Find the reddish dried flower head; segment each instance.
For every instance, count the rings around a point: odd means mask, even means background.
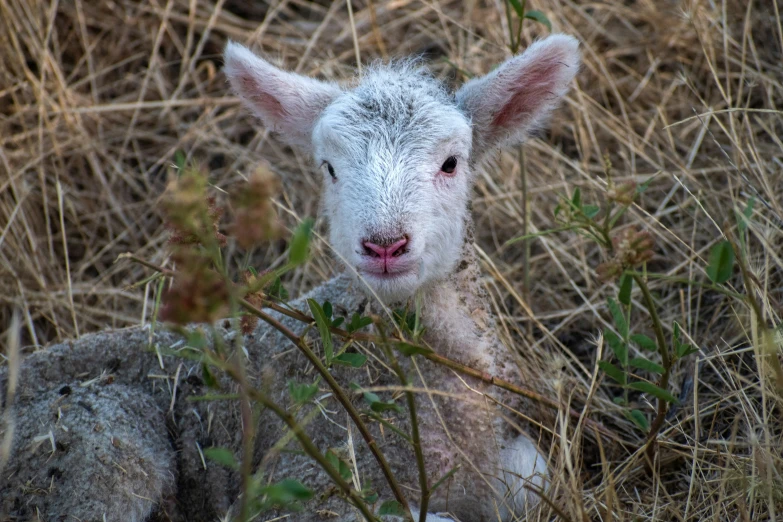
[[[249,178],[247,184],[240,187],[232,193],[231,203],[235,214],[231,232],[242,248],[248,249],[278,237],[280,232],[280,228],[271,198],[279,192],[279,180],[268,168],[260,167]]]
[[[634,227],[629,227],[623,231],[612,239],[612,241],[616,254],[616,258],[625,267],[632,267],[647,261],[653,257],[654,240],[648,231],[639,231]]]
[[[609,261],[600,264],[596,267],[596,271],[598,276],[601,281],[609,281],[614,279],[618,277],[622,274],[623,270],[622,266],[619,262],[615,261]]]
[[[650,233],[646,231],[640,231],[635,227],[628,227],[613,238],[614,257],[610,260],[599,265],[596,269],[598,277],[603,281],[608,281],[619,277],[625,270],[646,262],[654,257],[654,241]]]
[[[219,224],[224,210],[218,206],[215,198],[207,196],[207,175],[194,167],[183,171],[180,176],[170,181],[163,199],[163,205],[166,212],[167,226],[171,231],[169,242],[176,245],[189,245],[204,244],[210,242],[214,239],[221,247],[226,245],[226,237],[219,232]]]
[[[620,204],[627,206],[632,204],[636,196],[637,184],[634,182],[626,182],[608,189],[607,198]]]
[[[213,322],[225,317],[229,311],[230,289],[223,277],[211,268],[211,261],[196,250],[191,248],[182,247],[174,254],[174,259],[177,269],[172,287],[163,294],[163,306],[161,312],[161,320],[183,325],[194,322]]]
[[[240,320],[240,326],[243,334],[248,335],[252,333],[259,321],[258,317],[251,315],[243,315]],[[259,308],[263,307],[264,297],[263,291],[259,290],[253,292],[253,291],[246,290],[245,299],[252,304]],[[247,287],[251,288],[256,285],[258,281],[258,277],[248,270],[243,273],[243,274]]]

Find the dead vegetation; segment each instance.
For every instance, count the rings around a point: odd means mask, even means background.
[[[647,471],[638,448],[644,437],[611,401],[616,391],[595,367],[598,356],[609,358],[598,334],[611,323],[605,297],[618,289],[597,277],[596,267],[606,259],[593,243],[571,232],[545,235],[530,242],[529,264],[523,243],[505,244],[524,230],[522,176],[517,151],[505,151],[479,179],[474,206],[482,256],[504,339],[521,353],[531,388],[562,403],[561,414],[540,413],[542,439],[551,443],[557,477],[540,520],[772,520],[783,517],[783,386],[763,359],[780,358],[783,287],[783,125],[778,105],[783,97],[783,32],[776,2],[729,0],[579,2],[557,0],[533,2],[561,30],[582,40],[585,68],[548,134],[527,144],[525,155],[531,233],[556,228],[552,212],[560,197],[580,186],[584,200],[596,201],[607,186],[605,155],[611,163],[615,182],[655,180],[623,222],[653,235],[655,256],[646,269],[678,278],[703,281],[710,248],[726,235],[737,237],[735,214],[754,201],[748,232],[747,260],[765,325],[778,329],[770,344],[761,341],[749,308],[706,287],[661,280],[650,281],[664,325],[677,321],[699,354],[677,366],[672,379],[683,401],[661,432],[659,462]],[[264,160],[282,180],[281,215],[289,226],[317,213],[318,184],[309,163],[254,125],[228,93],[219,58],[228,38],[247,43],[302,73],[339,80],[350,77],[359,61],[422,53],[437,74],[453,82],[488,70],[506,56],[508,30],[502,3],[436,0],[354,1],[351,18],[345,2],[199,0],[72,2],[0,0],[0,325],[10,330],[15,309],[21,313],[21,344],[29,351],[91,331],[149,321],[159,288],[144,284],[145,268],[115,259],[128,251],[162,266],[169,262],[160,200],[175,152],[181,150],[208,167],[213,185],[227,192]],[[322,242],[309,262],[287,276],[286,286],[293,295],[320,283],[337,269]],[[628,443],[603,443],[566,413],[569,406],[599,419]],[[253,254],[254,267],[279,265],[286,243],[279,242]],[[727,287],[745,294],[744,278],[737,272]],[[529,24],[523,33],[528,42],[547,29]],[[652,416],[655,405],[638,395],[636,407]],[[642,320],[634,329],[650,331]]]

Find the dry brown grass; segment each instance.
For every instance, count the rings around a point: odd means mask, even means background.
[[[344,2],[201,0],[104,1],[0,0],[0,326],[9,329],[14,310],[22,311],[22,343],[29,350],[90,331],[137,324],[150,318],[156,288],[128,286],[145,278],[143,268],[114,260],[127,250],[163,265],[167,255],[159,201],[174,152],[182,149],[209,167],[215,185],[226,191],[263,160],[283,179],[282,214],[289,225],[317,213],[317,183],[307,161],[256,128],[227,91],[219,56],[228,37],[252,45],[302,73],[342,80],[354,74],[355,62],[425,52],[437,74],[454,79],[454,68],[481,74],[508,55],[502,0],[484,2],[437,0],[353,1],[353,27]],[[530,142],[526,150],[533,232],[554,227],[552,211],[560,195],[580,185],[587,199],[596,199],[606,183],[603,155],[609,155],[618,179],[642,181],[658,176],[625,222],[653,232],[657,255],[648,269],[687,278],[703,278],[709,248],[734,226],[733,212],[755,197],[749,257],[768,324],[779,325],[783,295],[783,125],[778,105],[783,98],[783,31],[774,0],[606,1],[538,0],[532,6],[545,11],[558,29],[582,40],[585,64],[576,87],[545,138]],[[783,433],[781,389],[762,363],[746,307],[698,286],[652,282],[665,325],[677,320],[700,351],[697,364],[680,364],[673,378],[677,388],[685,386],[684,403],[662,433],[660,463],[648,474],[637,451],[604,442],[603,446],[564,415],[540,414],[558,471],[550,494],[561,513],[543,509],[541,520],[770,520],[783,518]],[[503,245],[523,227],[519,163],[515,153],[503,153],[478,182],[474,207],[491,290],[506,340],[522,352],[534,388],[579,410],[588,410],[634,445],[644,439],[612,404],[612,388],[596,373],[596,337],[609,322],[604,297],[615,290],[594,275],[602,254],[591,242],[572,234],[549,235],[532,242],[531,287],[525,290],[522,245]],[[296,294],[325,279],[336,268],[322,244],[311,262],[288,276],[287,287]],[[279,262],[284,243],[253,254],[255,267]],[[546,30],[530,24],[524,34],[528,42]],[[653,406],[641,399],[638,407],[650,414]],[[744,293],[739,275],[730,282]]]

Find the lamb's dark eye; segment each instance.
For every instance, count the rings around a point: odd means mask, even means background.
[[[457,157],[451,156],[444,162],[441,168],[441,171],[447,174],[453,174],[456,168],[457,164]]]
[[[322,167],[326,167],[326,169],[331,177],[332,177],[335,182],[336,180],[336,176],[335,171],[333,167],[327,160],[322,163]]]

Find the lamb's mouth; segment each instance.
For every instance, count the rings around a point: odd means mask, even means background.
[[[401,267],[390,270],[388,269],[382,270],[365,267],[359,267],[357,271],[361,276],[371,280],[393,281],[415,276],[417,272],[415,266],[409,266],[405,267]]]

